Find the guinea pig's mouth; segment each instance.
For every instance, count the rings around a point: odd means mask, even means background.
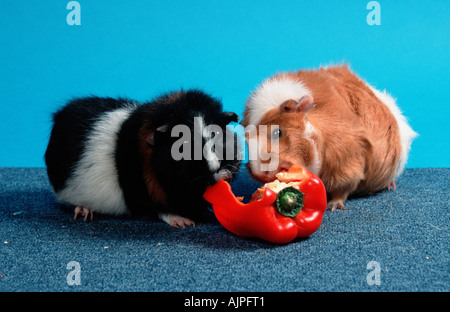
[[[251,177],[256,180],[265,183],[271,182],[275,180],[276,180],[276,175],[281,172],[285,172],[289,170],[290,165],[289,168],[283,167],[279,168],[276,170],[270,171],[266,171],[252,170],[252,166],[248,163],[247,162],[246,166]]]

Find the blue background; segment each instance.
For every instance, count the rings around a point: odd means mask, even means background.
[[[448,116],[450,100],[449,68],[450,35],[449,19],[450,1],[401,1],[381,0],[381,26],[369,26],[366,21],[368,1],[193,1],[81,0],[81,26],[69,26],[66,21],[68,1],[12,1],[0,0],[0,166],[43,167],[43,158],[50,130],[50,114],[71,97],[93,94],[104,96],[125,96],[144,101],[171,89],[199,87],[222,99],[226,109],[242,113],[245,100],[249,94],[262,80],[278,71],[316,68],[322,65],[346,62],[364,79],[379,89],[385,89],[398,99],[398,104],[419,136],[413,144],[407,167],[450,167],[450,157]]]

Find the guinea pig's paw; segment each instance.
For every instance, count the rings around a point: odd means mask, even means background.
[[[387,187],[389,192],[391,188],[392,187],[394,191],[396,190],[396,186],[395,181],[391,181],[389,185]]]
[[[328,209],[332,212],[333,212],[338,209],[343,210],[345,210],[346,209],[342,201],[329,201],[327,205],[327,209]]]
[[[90,214],[90,220],[94,219],[93,218],[93,212],[87,207],[81,206],[77,206],[74,211],[74,220],[76,220],[79,214],[80,215],[85,218],[84,219],[85,222]]]
[[[184,228],[187,226],[191,226],[195,227],[195,222],[189,219],[175,214],[167,213],[160,213],[159,216],[160,219],[173,227],[177,228],[182,227],[180,228]]]

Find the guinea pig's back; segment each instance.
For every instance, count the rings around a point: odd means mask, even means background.
[[[93,199],[94,203],[83,201],[87,198],[94,193],[100,193],[98,187],[108,188],[109,175],[115,172],[114,154],[116,137],[122,123],[136,106],[133,102],[127,100],[95,97],[91,97],[72,100],[53,115],[53,125],[48,146],[45,155],[45,159],[49,179],[59,200],[72,204],[87,206],[95,210],[95,195]]]
[[[391,167],[390,171],[394,170],[394,174],[389,178],[394,181],[402,172],[406,163],[412,141],[417,135],[409,125],[406,119],[401,112],[394,98],[385,91],[381,92],[351,72],[347,66],[342,67],[334,67],[329,69],[330,73],[337,76],[342,82],[348,95],[348,102],[352,104],[357,115],[360,116],[360,122],[366,131],[370,141],[373,143],[373,155],[372,163],[381,162],[378,166],[375,165],[376,170],[383,171],[378,168],[385,167]]]
[[[328,115],[334,115],[334,112],[339,112],[338,117],[344,117],[342,126],[347,127],[349,132],[356,127],[361,129],[364,136],[371,145],[370,151],[367,155],[366,174],[366,181],[360,185],[360,192],[371,191],[383,188],[391,181],[395,180],[402,172],[406,162],[411,143],[416,134],[407,123],[405,118],[401,113],[393,98],[385,92],[380,92],[361,79],[346,66],[335,66],[317,71],[304,73],[304,78],[308,81],[307,85],[312,87],[314,96],[323,105],[318,105],[318,111],[322,110]],[[313,83],[313,79],[321,79],[321,83]]]

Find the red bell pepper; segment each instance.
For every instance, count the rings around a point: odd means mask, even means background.
[[[231,186],[225,181],[219,181],[214,186],[209,186],[204,194],[204,198],[212,204],[214,213],[221,225],[231,232],[241,236],[259,238],[274,243],[283,244],[291,241],[298,237],[308,237],[319,228],[327,205],[327,201],[325,188],[321,180],[303,167],[293,166],[284,177],[297,183],[299,190],[284,189],[278,193],[268,188],[263,190],[262,198],[250,202],[245,204],[232,193]],[[293,191],[303,194],[299,199]]]

